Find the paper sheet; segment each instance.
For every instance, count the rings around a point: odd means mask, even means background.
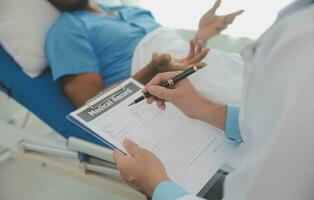
[[[233,151],[237,147],[225,140],[221,131],[201,122],[187,118],[177,108],[170,104],[167,104],[167,111],[161,111],[154,105],[148,106],[144,101],[129,108],[127,105],[141,95],[142,86],[131,78],[119,87],[101,96],[91,103],[93,107],[85,106],[70,114],[75,119],[94,132],[99,137],[104,139],[123,151],[125,151],[122,144],[123,139],[127,137],[135,142],[139,145],[153,152],[164,164],[170,178],[193,194],[197,194],[210,179],[220,168]]]

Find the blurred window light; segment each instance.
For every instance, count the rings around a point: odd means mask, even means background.
[[[279,11],[293,0],[223,0],[221,5],[217,12],[218,16],[243,9],[246,11],[223,33],[236,37],[242,36],[256,39],[273,23],[276,18]],[[198,26],[198,22],[201,16],[214,4],[215,0],[169,0],[138,0],[141,6],[152,11],[154,15],[161,24],[168,27],[175,28],[189,29],[196,30]]]

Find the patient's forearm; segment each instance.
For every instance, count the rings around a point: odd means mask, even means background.
[[[96,73],[88,73],[84,74],[71,76],[68,76],[61,79],[61,84],[66,95],[75,107],[79,107],[83,106],[86,102],[87,101],[97,95],[102,90],[105,88],[101,76]]]
[[[159,70],[150,63],[147,66],[141,70],[134,75],[133,76],[134,79],[145,85],[156,75],[159,73]]]

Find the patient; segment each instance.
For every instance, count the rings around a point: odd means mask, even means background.
[[[167,43],[162,46],[171,46],[167,40],[173,41],[172,37],[181,41],[180,37],[169,29],[162,28],[156,21],[150,12],[146,10],[138,8],[124,6],[114,7],[109,7],[103,4],[94,4],[89,2],[89,0],[49,0],[50,3],[64,13],[51,28],[46,39],[46,54],[51,68],[54,81],[59,81],[65,93],[76,107],[83,105],[89,99],[99,93],[103,89],[132,76],[137,80],[145,84],[147,82],[158,73],[165,71],[181,70],[190,65],[196,65],[201,68],[207,64],[202,62],[209,50],[203,47],[209,38],[218,34],[228,26],[242,11],[237,12],[224,16],[216,16],[215,13],[222,0],[218,0],[212,9],[205,14],[200,21],[198,30],[195,39],[191,40],[189,53],[186,53],[189,46],[173,45],[182,48],[187,56],[182,56],[182,54],[176,54],[177,50],[167,52],[173,55],[179,55],[184,58],[178,59],[174,59],[168,54],[153,54],[153,59],[151,60],[152,53],[161,50],[165,48],[158,48],[158,44]],[[157,39],[157,45],[153,45],[152,38]]]

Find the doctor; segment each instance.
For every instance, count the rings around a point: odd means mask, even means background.
[[[225,131],[225,136],[236,142],[241,143],[245,151],[241,165],[227,176],[224,186],[224,199],[237,200],[294,200],[298,199],[309,200],[314,198],[314,59],[314,0],[297,0],[282,11],[274,25],[253,44],[242,53],[245,65],[243,94],[240,108],[229,105],[220,105],[201,97],[187,80],[179,83],[172,89],[166,89],[155,85],[173,76],[173,73],[160,74],[153,79],[145,89],[157,97],[164,100],[149,99],[148,103],[155,101],[160,109],[166,109],[165,101],[171,102],[189,117],[204,121]],[[132,156],[125,156],[118,152],[113,155],[123,178],[136,189],[157,200],[181,200],[198,199],[170,180],[161,162],[150,152],[141,148],[129,140],[125,140],[125,146]]]

